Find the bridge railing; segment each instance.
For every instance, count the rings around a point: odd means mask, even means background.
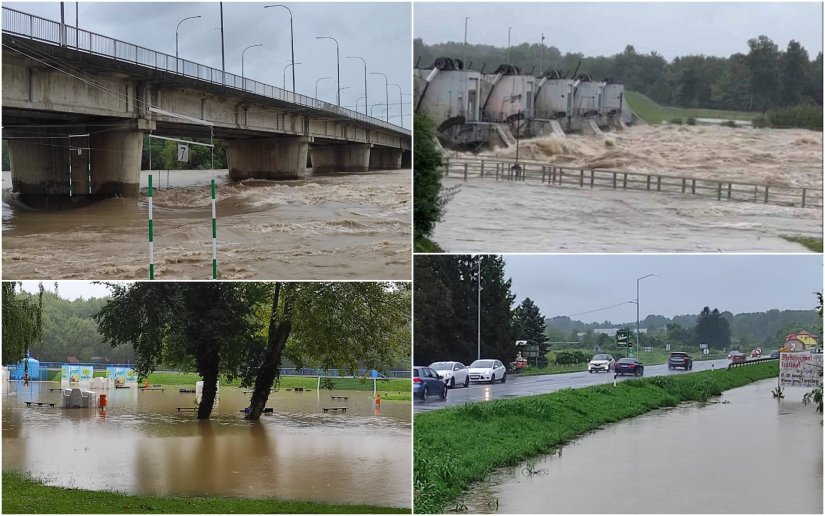
[[[343,116],[407,135],[412,133],[403,127],[358,112],[250,79],[200,64],[92,32],[61,24],[55,21],[33,15],[3,6],[2,11],[2,32],[26,37],[30,39],[74,49],[91,54],[105,56],[113,59],[204,81],[282,101]]]

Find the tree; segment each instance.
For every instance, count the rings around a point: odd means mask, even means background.
[[[516,337],[520,340],[527,340],[529,345],[539,345],[539,355],[544,356],[549,349],[545,338],[546,326],[543,316],[538,307],[530,298],[525,298],[519,306],[514,311],[516,333]]]
[[[782,80],[782,104],[786,106],[794,106],[800,103],[802,99],[803,92],[809,80],[809,71],[810,65],[808,53],[797,41],[791,39],[785,52],[781,58]]]
[[[136,371],[140,377],[144,377],[156,369],[161,362],[194,368],[203,379],[204,384],[197,419],[206,419],[210,417],[217,391],[217,382],[222,372],[231,380],[238,369],[243,350],[252,342],[257,326],[252,309],[261,289],[255,283],[206,282],[149,283],[140,282],[129,285],[109,284],[113,296],[95,317],[101,334],[113,347],[131,342],[137,354]]]
[[[748,66],[750,70],[752,93],[760,101],[763,114],[770,105],[775,103],[780,96],[780,89],[781,85],[780,78],[779,53],[777,45],[767,36],[761,35],[757,38],[747,41],[751,51],[748,55]]]
[[[39,293],[37,302],[29,295],[17,291],[19,284],[15,282],[2,282],[2,360],[4,364],[12,363],[22,358],[30,347],[41,339],[42,331],[42,302],[44,289],[41,282],[39,286]]]
[[[359,368],[386,370],[402,356],[409,360],[410,297],[408,284],[361,282],[338,283],[276,283],[266,287],[271,290],[271,305],[266,334],[266,345],[262,348],[248,348],[244,363],[254,365],[242,370],[243,384],[254,386],[247,419],[258,420],[263,411],[271,388],[278,378],[282,358],[286,357],[299,368],[311,365],[324,370],[339,369],[354,375]]]
[[[715,308],[712,312],[708,307],[704,307],[696,319],[695,336],[697,340],[697,344],[707,344],[711,347],[718,349],[730,346],[730,326],[728,321],[720,315],[719,310]]]
[[[436,145],[432,124],[426,116],[416,114],[414,120],[414,136],[416,143],[414,147],[414,238],[419,239],[430,235],[435,225],[440,219],[442,211],[442,205],[440,197],[441,185],[441,157]]]

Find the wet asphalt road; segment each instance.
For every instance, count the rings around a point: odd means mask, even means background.
[[[425,403],[416,397],[414,401],[414,413],[421,413],[466,403],[513,398],[530,395],[543,394],[566,388],[576,388],[605,383],[611,383],[614,377],[613,373],[590,373],[583,371],[581,372],[535,376],[525,376],[509,375],[505,384],[497,383],[493,385],[472,383],[468,388],[458,387],[449,390],[446,402],[431,396]],[[645,366],[644,376],[657,376],[673,374],[687,374],[683,369],[669,370],[666,364]],[[727,358],[718,360],[696,361],[693,365],[693,372],[717,368],[726,368],[730,362]],[[618,381],[633,378],[633,376],[619,376]]]

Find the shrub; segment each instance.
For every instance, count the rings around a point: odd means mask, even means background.
[[[721,126],[733,128],[735,128],[737,127],[736,123],[732,120],[728,120],[726,121],[721,123]]]
[[[696,119],[692,117],[690,117],[686,119],[686,124],[691,126],[696,125]]]
[[[669,121],[670,124],[681,125],[683,124],[683,122],[681,118],[674,118]]]
[[[799,106],[772,111],[766,115],[771,125],[778,128],[801,128],[819,131],[822,131],[822,122],[823,112],[822,107],[816,106]]]
[[[759,115],[752,120],[752,126],[756,128],[770,128],[771,126],[770,120],[764,115]]]

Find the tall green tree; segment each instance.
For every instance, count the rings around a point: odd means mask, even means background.
[[[707,344],[713,348],[719,349],[730,345],[730,325],[727,319],[720,314],[719,310],[715,308],[711,311],[708,307],[704,307],[696,319],[695,336],[697,340],[697,344]]]
[[[538,345],[540,356],[544,356],[547,352],[549,348],[545,338],[546,326],[544,318],[537,305],[528,297],[524,299],[520,305],[514,310],[516,338],[520,340],[527,340],[528,344],[533,345]]]
[[[193,368],[203,379],[204,385],[197,415],[198,419],[209,419],[216,396],[219,376],[223,373],[231,380],[238,370],[245,347],[251,344],[258,327],[253,308],[261,293],[256,284],[225,282],[191,282],[159,283],[139,282],[129,285],[111,284],[112,297],[96,316],[100,333],[113,346],[130,343],[137,353],[136,370],[141,378],[155,370],[160,363],[180,365]]]
[[[41,282],[39,286],[39,296],[35,298],[18,290],[19,283],[6,281],[2,283],[2,361],[4,365],[20,360],[28,349],[40,340],[42,333],[42,302],[44,289]]]
[[[414,147],[414,237],[418,239],[430,235],[441,216],[442,210],[442,204],[440,199],[442,166],[441,156],[437,147],[432,124],[426,116],[416,114],[414,120],[414,137],[416,143]]]
[[[781,58],[782,84],[782,104],[785,106],[794,106],[800,103],[802,99],[804,90],[809,80],[810,59],[807,52],[798,41],[791,40]]]
[[[767,36],[761,35],[757,38],[750,39],[748,43],[750,50],[748,57],[748,62],[751,78],[751,87],[754,95],[763,113],[781,97],[780,67],[779,63],[780,57],[777,45]]]

